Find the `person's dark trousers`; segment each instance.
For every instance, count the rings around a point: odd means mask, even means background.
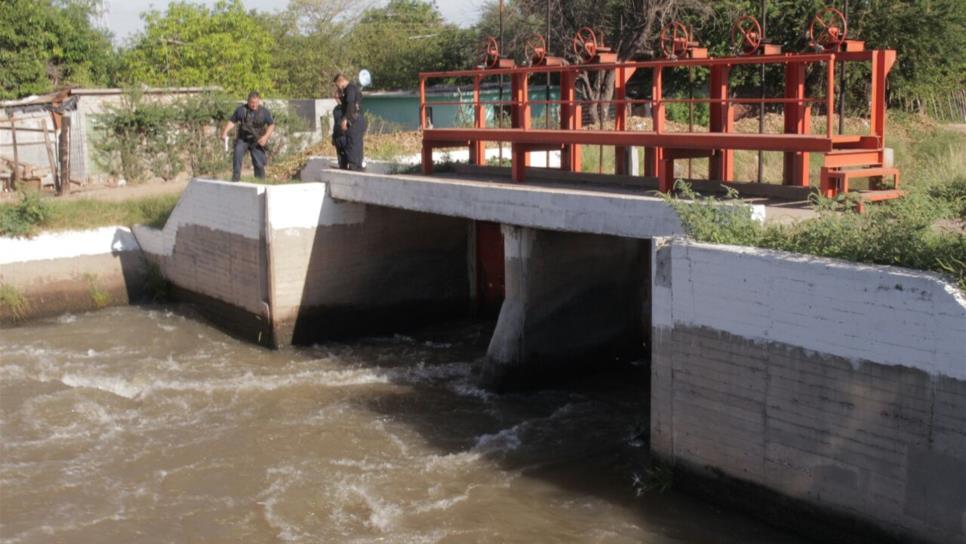
[[[233,161],[232,181],[240,181],[242,168],[246,153],[250,154],[252,160],[255,177],[261,179],[265,177],[265,167],[267,163],[267,157],[266,150],[255,141],[250,142],[240,139],[236,139],[234,148]]]
[[[364,116],[360,116],[359,120],[354,124],[350,125],[346,134],[346,142],[345,151],[347,158],[347,169],[361,171],[364,160],[364,137],[367,127],[367,123]]]

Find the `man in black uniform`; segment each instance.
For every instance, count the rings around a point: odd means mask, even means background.
[[[347,169],[348,165],[348,161],[346,153],[346,135],[342,128],[342,110],[340,105],[333,109],[333,120],[332,143],[336,150],[340,170],[341,169]]]
[[[235,111],[221,133],[221,139],[226,141],[229,131],[237,125],[238,129],[234,146],[232,181],[240,181],[242,166],[246,152],[251,155],[255,177],[261,179],[265,177],[265,167],[267,163],[267,155],[266,144],[274,130],[274,121],[269,111],[261,105],[261,97],[257,91],[253,91],[249,94],[246,104],[239,106]]]
[[[346,164],[344,169],[363,171],[364,157],[363,142],[367,124],[361,105],[362,96],[359,87],[352,83],[342,74],[337,74],[333,80],[339,93],[339,106],[341,110],[341,120],[339,126],[345,135],[345,149]]]

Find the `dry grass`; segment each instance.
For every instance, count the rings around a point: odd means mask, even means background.
[[[367,159],[380,160],[392,160],[400,157],[419,154],[421,150],[422,136],[420,131],[400,131],[372,134],[367,135],[365,139],[365,155]],[[290,180],[297,177],[312,156],[336,156],[336,150],[329,140],[325,140],[309,147],[300,153],[295,154],[269,165],[267,175],[269,179],[276,182]]]

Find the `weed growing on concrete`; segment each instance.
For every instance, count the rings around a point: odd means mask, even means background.
[[[111,303],[111,295],[100,287],[98,283],[98,279],[96,274],[89,273],[84,276],[88,283],[88,291],[92,302],[97,309],[103,308],[107,306]]]
[[[146,267],[145,278],[145,293],[150,301],[154,303],[163,303],[170,301],[171,289],[171,284],[164,276],[160,268],[156,263],[148,262]]]
[[[961,230],[936,228],[937,222],[953,219],[962,204],[962,195],[952,189],[953,198],[937,197],[925,185],[912,189],[907,196],[899,200],[867,206],[864,214],[855,213],[853,205],[846,199],[832,200],[815,198],[817,216],[791,225],[764,225],[752,219],[750,206],[732,195],[724,201],[698,195],[686,184],[677,182],[677,197],[667,197],[669,203],[677,211],[688,234],[697,240],[714,243],[754,246],[860,262],[898,266],[938,272],[952,276],[962,289],[966,289],[966,235]]]
[[[25,297],[12,285],[4,284],[0,284],[0,307],[8,308],[14,320],[19,320],[24,317],[27,305]]]
[[[49,219],[50,212],[49,207],[40,197],[36,191],[22,191],[19,203],[0,207],[0,235],[20,237],[33,235],[39,227]]]
[[[650,492],[655,492],[663,494],[673,488],[674,472],[672,465],[656,462],[644,470],[643,474],[635,473],[632,476],[632,484],[638,497]]]

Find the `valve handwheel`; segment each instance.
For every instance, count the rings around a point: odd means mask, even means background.
[[[747,55],[754,54],[760,48],[762,41],[762,29],[760,24],[754,16],[746,15],[736,21],[732,30],[732,38],[735,45],[736,49]]]
[[[547,55],[547,47],[545,38],[539,34],[533,34],[528,40],[525,45],[525,55],[531,62],[531,64],[536,65],[540,63]]]
[[[845,41],[847,34],[847,22],[843,13],[835,8],[828,7],[817,14],[813,19],[809,27],[809,34],[810,44],[817,49],[836,49]]]
[[[481,63],[484,67],[490,68],[498,66],[500,59],[500,54],[498,42],[495,37],[487,37],[484,41],[480,57]]]
[[[584,27],[578,30],[573,40],[573,51],[579,58],[585,62],[591,61],[596,55],[598,42],[595,34],[593,30],[587,27]]]
[[[660,36],[661,48],[664,54],[668,58],[674,58],[681,57],[687,54],[690,41],[690,36],[687,27],[679,21],[674,21],[662,29]]]

